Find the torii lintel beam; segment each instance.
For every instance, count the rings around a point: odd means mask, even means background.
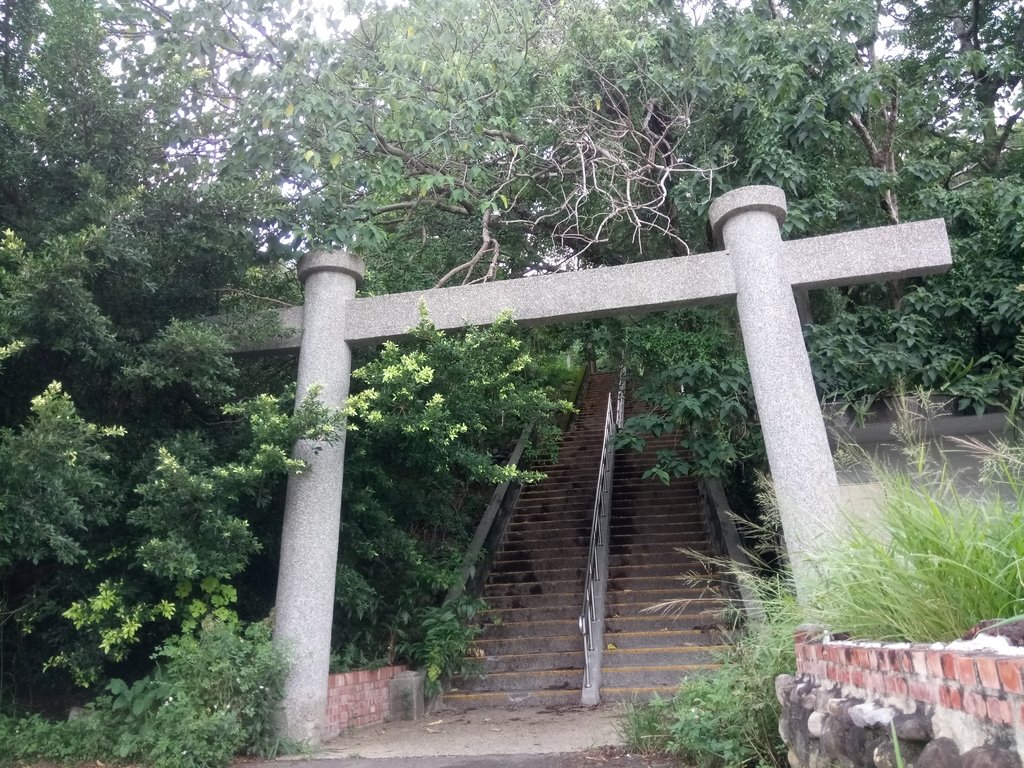
[[[640,314],[724,301],[736,295],[736,279],[726,250],[646,262],[480,284],[352,299],[347,309],[345,337],[351,346],[360,346],[401,339],[419,322],[420,305],[426,306],[431,321],[441,330],[492,323],[501,313],[509,310],[520,325],[531,326],[628,314]],[[944,223],[940,218],[924,221],[784,242],[786,268],[792,287],[808,289],[927,275],[947,270],[952,260]],[[279,315],[284,336],[238,349],[241,354],[295,353],[300,347],[302,331],[302,306],[282,310]]]

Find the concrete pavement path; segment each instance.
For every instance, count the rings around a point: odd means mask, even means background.
[[[668,768],[677,764],[664,758],[651,758],[627,754],[622,748],[617,726],[620,706],[604,705],[593,709],[574,707],[538,708],[525,706],[493,707],[473,709],[441,708],[419,721],[388,723],[363,728],[343,734],[312,755],[285,758],[251,768],[507,768]]]

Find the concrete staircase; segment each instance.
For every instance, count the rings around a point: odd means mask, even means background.
[[[669,696],[684,676],[714,667],[714,652],[721,649],[721,636],[715,625],[724,603],[715,586],[713,570],[688,552],[711,555],[695,478],[674,479],[668,487],[657,478],[643,479],[642,474],[655,463],[657,450],[674,446],[673,436],[648,437],[644,452],[622,451],[617,454],[613,488],[609,574],[601,695],[603,701],[647,699],[656,694]],[[644,610],[667,601],[678,601],[666,610]],[[628,403],[627,415],[636,404]]]
[[[547,474],[546,481],[524,488],[485,587],[486,611],[482,612],[483,632],[475,644],[481,674],[456,681],[456,688],[444,696],[447,703],[470,706],[484,704],[579,705],[583,678],[583,647],[578,625],[607,400],[617,384],[617,374],[595,374],[588,379],[573,427],[564,435],[557,463],[533,467]],[[650,440],[644,453],[622,452],[617,455],[611,523],[611,542],[602,698],[607,701],[640,698],[672,691],[682,676],[711,665],[711,652],[719,641],[712,615],[722,606],[717,598],[685,584],[679,576],[709,576],[705,567],[676,548],[708,549],[694,481],[676,481],[670,486],[640,477],[658,448],[668,445],[669,438]],[[690,603],[667,614],[640,612],[646,605],[683,597]]]

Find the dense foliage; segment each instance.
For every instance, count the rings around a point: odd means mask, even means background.
[[[136,60],[130,46],[142,39],[131,12],[111,4],[68,0],[54,3],[6,2],[0,8],[5,44],[0,49],[0,391],[0,707],[60,710],[92,693],[76,693],[71,683],[100,690],[112,674],[131,680],[148,674],[156,648],[186,646],[205,621],[215,619],[235,628],[267,615],[272,607],[284,479],[300,467],[289,455],[297,437],[329,435],[346,416],[351,426],[336,642],[342,664],[405,654],[454,662],[451,642],[435,640],[420,618],[451,584],[489,483],[508,478],[502,459],[526,425],[564,407],[546,393],[564,377],[564,365],[540,365],[510,321],[450,338],[423,324],[410,344],[360,352],[348,413],[331,413],[312,399],[292,415],[294,361],[233,359],[225,332],[202,320],[223,310],[248,313],[248,331],[267,326],[251,311],[302,301],[292,268],[301,245],[280,215],[290,205],[280,180],[251,168],[235,174],[216,153],[212,115],[191,113],[193,131],[205,131],[203,147],[185,147],[176,119],[188,117],[179,99],[198,72],[152,68],[175,36],[145,38],[158,47]],[[378,290],[428,286],[381,256],[367,283]],[[182,8],[174,23],[213,6]]]
[[[143,761],[159,768],[195,768],[226,764],[239,750],[263,757],[274,757],[282,747],[275,735],[273,720],[283,687],[286,662],[272,647],[268,623],[254,623],[243,631],[209,618],[196,636],[186,635],[169,642],[158,652],[161,663],[156,671],[130,684],[114,677],[100,696],[74,719],[63,722],[49,722],[38,716],[16,719],[0,714],[0,732],[5,748],[0,763],[46,759],[71,763]]]

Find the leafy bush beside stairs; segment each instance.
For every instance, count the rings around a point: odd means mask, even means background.
[[[195,636],[187,635],[166,643],[157,656],[164,661],[154,673],[130,685],[116,678],[107,687],[107,692],[89,705],[82,716],[68,722],[50,722],[36,715],[19,718],[0,716],[0,765],[37,760],[76,763],[97,761],[102,763],[141,762],[156,768],[212,768],[225,765],[240,751],[269,758],[282,748],[273,731],[273,719],[281,697],[286,667],[285,659],[272,647],[268,621],[240,627],[209,619]]]

